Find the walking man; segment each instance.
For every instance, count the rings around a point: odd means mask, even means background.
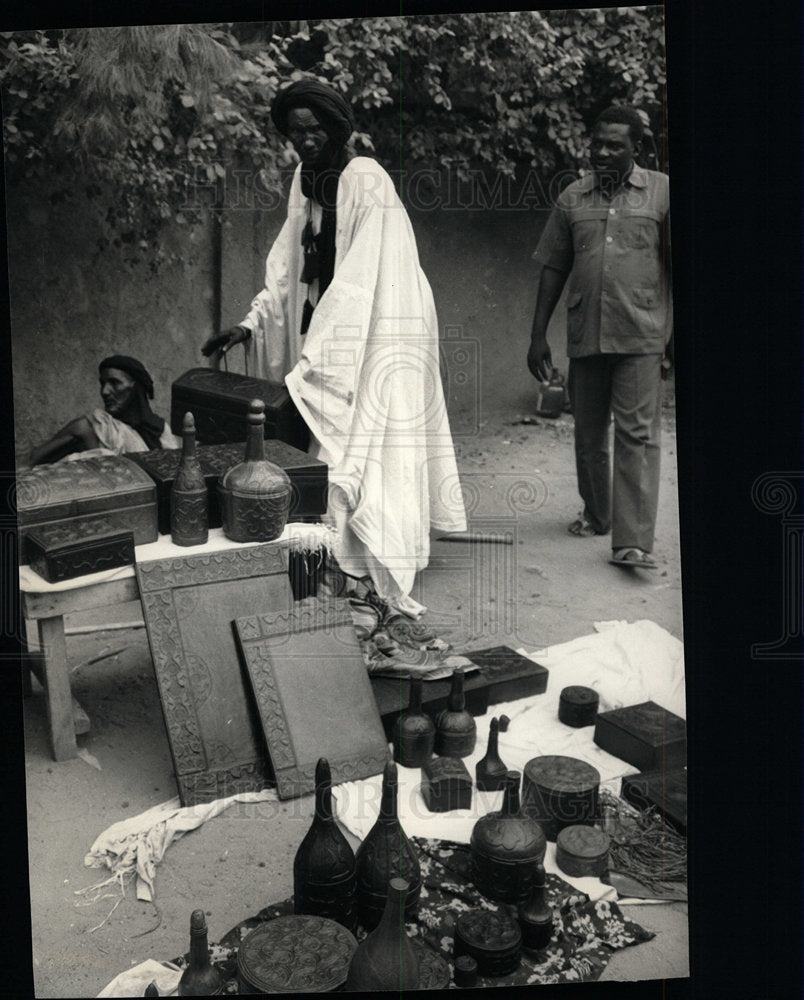
[[[655,570],[656,564],[652,556],[659,485],[662,368],[672,360],[672,312],[669,245],[669,180],[667,175],[636,165],[645,126],[635,108],[613,106],[602,113],[594,125],[591,140],[591,172],[567,187],[558,198],[533,257],[542,265],[527,366],[536,378],[548,379],[552,366],[546,328],[567,280],[567,354],[570,360],[569,390],[575,424],[575,447],[578,488],[585,508],[567,530],[580,538],[612,532],[612,564]],[[609,456],[609,424],[614,415],[613,482]]]

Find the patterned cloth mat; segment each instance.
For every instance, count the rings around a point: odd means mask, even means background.
[[[524,954],[519,968],[507,977],[478,979],[478,986],[496,986],[593,981],[599,978],[613,951],[649,940],[656,935],[624,917],[616,903],[604,900],[595,903],[555,874],[548,874],[546,880],[547,900],[553,909],[555,920],[553,936],[548,947],[539,953]],[[411,838],[417,850],[422,868],[423,884],[417,920],[407,925],[408,935],[432,948],[448,963],[452,974],[452,953],[455,921],[463,912],[479,907],[516,916],[515,907],[489,901],[475,889],[469,877],[469,850],[467,846],[446,840]],[[226,978],[225,994],[237,994],[237,952],[241,939],[263,922],[293,913],[293,900],[289,898],[240,923],[210,948],[213,961]],[[174,962],[183,968],[186,959],[180,958]],[[365,931],[358,929],[358,940],[365,938]]]

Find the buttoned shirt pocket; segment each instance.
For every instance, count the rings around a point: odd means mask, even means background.
[[[619,241],[624,248],[630,250],[644,251],[657,249],[659,244],[661,217],[658,213],[652,212],[639,213],[635,212],[625,212],[622,217]]]
[[[577,254],[587,253],[600,249],[603,242],[607,212],[599,208],[576,210],[571,217],[573,250]]]
[[[567,331],[568,341],[572,343],[579,343],[583,339],[584,325],[583,309],[581,308],[583,301],[584,293],[580,291],[573,291],[568,294],[567,301]]]

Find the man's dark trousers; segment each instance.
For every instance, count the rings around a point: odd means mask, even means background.
[[[659,491],[662,382],[660,354],[602,354],[570,359],[569,390],[575,425],[576,466],[579,491],[584,503],[584,516],[600,534],[612,531],[612,549],[636,547],[646,552],[652,552]],[[613,413],[615,426],[614,439],[613,484],[609,458],[609,427]]]

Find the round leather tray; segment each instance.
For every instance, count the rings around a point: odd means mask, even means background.
[[[239,993],[244,994],[284,994],[331,992],[342,988],[346,980],[350,963],[357,946],[356,938],[344,927],[332,920],[312,915],[290,915],[274,919],[254,929],[240,944],[237,961]]]

